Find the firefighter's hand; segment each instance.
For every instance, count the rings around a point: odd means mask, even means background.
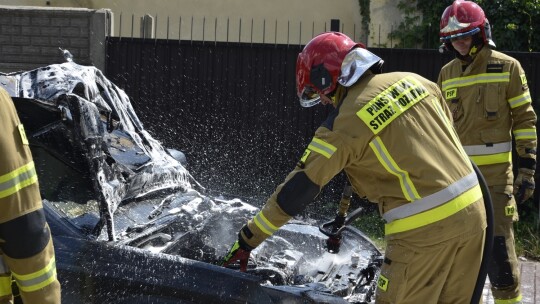
[[[240,272],[246,272],[251,250],[245,246],[244,242],[237,240],[232,246],[231,248],[222,260],[219,265],[225,267],[226,267],[230,264],[238,261],[240,265]]]
[[[516,179],[514,185],[514,194],[516,201],[518,204],[522,203],[532,196],[535,188],[534,174],[534,170],[524,168],[520,168]]]

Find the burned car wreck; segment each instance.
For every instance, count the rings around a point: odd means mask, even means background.
[[[11,95],[29,138],[37,170],[45,209],[55,244],[58,276],[62,287],[62,297],[64,303],[371,303],[382,253],[356,228],[345,226],[342,230],[342,243],[338,254],[328,253],[325,244],[327,237],[316,226],[297,220],[283,227],[254,251],[247,273],[216,266],[219,260],[236,238],[236,231],[258,211],[257,207],[239,199],[209,196],[183,165],[182,152],[165,148],[144,129],[125,93],[111,82],[95,67],[77,65],[69,56],[67,62],[18,73],[0,74],[0,83]]]

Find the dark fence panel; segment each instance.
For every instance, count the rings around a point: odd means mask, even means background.
[[[268,196],[294,166],[318,125],[325,119],[328,110],[323,107],[304,109],[299,106],[295,94],[295,65],[300,46],[224,43],[211,43],[109,38],[108,46],[107,76],[128,94],[134,105],[136,111],[150,133],[169,147],[184,151],[188,158],[188,169],[199,182],[208,188],[241,196],[257,196],[262,198]]]
[[[325,118],[330,109],[320,106],[306,109],[299,106],[295,92],[295,69],[296,57],[302,46],[287,45],[131,39],[110,37],[107,46],[107,76],[129,95],[139,116],[150,133],[169,147],[184,151],[188,157],[188,169],[197,180],[210,189],[246,197],[256,197],[262,200],[270,194],[296,163],[315,130]],[[453,58],[450,54],[440,55],[437,50],[375,48],[371,50],[385,60],[384,71],[408,71],[415,72],[435,82],[440,68]],[[539,104],[540,53],[509,53],[521,62],[527,74],[533,99],[537,109]],[[330,184],[326,191],[331,194],[340,193],[341,183]]]

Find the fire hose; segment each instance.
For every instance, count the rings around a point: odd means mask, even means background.
[[[474,170],[477,176],[484,200],[484,205],[486,213],[487,223],[484,245],[482,255],[482,260],[471,300],[471,304],[476,304],[480,302],[487,275],[488,265],[490,261],[493,244],[493,226],[494,219],[492,202],[488,187],[486,182],[478,167],[471,161]],[[322,233],[328,236],[326,243],[328,252],[336,254],[339,252],[342,238],[342,231],[351,223],[361,215],[363,208],[358,208],[348,215],[347,213],[350,206],[350,201],[352,197],[352,185],[347,181],[340,201],[337,214],[334,220],[323,224],[318,228]]]
[[[482,255],[482,260],[474,291],[471,300],[471,304],[476,304],[480,302],[487,275],[489,262],[490,262],[493,245],[494,231],[494,214],[492,201],[487,184],[482,174],[476,164],[471,161],[471,163],[478,178],[483,196],[487,220],[487,225],[485,233],[485,240]]]

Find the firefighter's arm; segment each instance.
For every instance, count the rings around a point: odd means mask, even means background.
[[[512,131],[516,142],[516,150],[519,157],[518,172],[514,186],[514,194],[518,203],[525,201],[533,194],[535,186],[534,177],[536,166],[536,147],[537,143],[536,126],[535,128],[537,118],[532,106],[532,102],[525,74],[518,62],[510,69],[510,82],[507,94],[507,100],[511,110],[513,121]]]
[[[295,168],[287,177],[284,183],[279,186],[260,211],[240,230],[238,244],[233,246],[221,264],[226,265],[235,260],[247,264],[248,256],[241,252],[249,252],[269,237],[292,218],[304,210],[318,194],[323,186],[342,170],[346,164],[348,151],[338,135],[325,128],[320,128],[312,140]],[[236,247],[240,249],[240,256],[233,251]]]

